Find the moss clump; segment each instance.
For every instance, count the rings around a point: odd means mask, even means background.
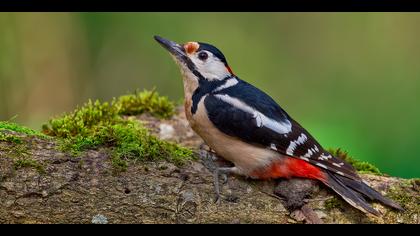
[[[7,142],[17,144],[22,144],[23,142],[21,138],[14,136],[10,134],[5,133],[1,131],[0,132],[0,142]]]
[[[101,128],[111,124],[117,122],[119,117],[116,109],[106,102],[104,103],[99,102],[98,100],[94,102],[90,99],[85,105],[80,108],[78,108],[73,112],[69,114],[65,114],[59,118],[51,119],[48,124],[43,125],[42,129],[44,134],[56,137],[63,138],[75,138],[86,137],[91,136],[97,133]],[[84,139],[84,141],[90,141],[85,139]]]
[[[23,144],[24,142],[23,138],[18,135],[20,134],[30,136],[43,137],[43,138],[47,137],[47,136],[38,131],[33,130],[23,126],[7,121],[0,121],[0,142],[6,142],[11,143],[17,145]],[[16,146],[16,149],[19,149],[20,146]]]
[[[163,118],[168,118],[175,114],[175,104],[166,97],[160,96],[155,90],[149,91],[145,90],[142,92],[137,92],[136,90],[135,94],[125,95],[113,100],[112,104],[116,107],[118,114],[123,115],[129,115],[129,116],[142,114],[143,113],[148,113],[156,117]]]
[[[23,158],[19,158],[15,159],[14,164],[14,169],[17,170],[23,168],[33,168],[37,170],[39,174],[44,174],[45,172],[44,166],[37,161],[35,160],[24,157]]]
[[[32,136],[36,136],[45,137],[45,135],[40,132],[33,130],[28,128],[11,122],[5,121],[0,121],[0,131],[4,130],[13,131],[19,133],[26,134]]]
[[[125,119],[120,116],[123,114],[141,114],[139,112],[150,112],[160,117],[169,117],[169,115],[174,113],[173,108],[169,113],[169,107],[165,98],[158,97],[154,92],[145,91],[136,95],[114,99],[111,103],[95,101],[90,101],[70,114],[66,114],[61,117],[50,120],[48,124],[43,126],[43,132],[48,135],[61,138],[61,149],[65,151],[69,151],[75,155],[89,148],[108,147],[112,149],[112,164],[118,169],[124,170],[127,166],[126,160],[167,160],[177,164],[181,164],[193,157],[192,151],[169,142],[163,141],[150,134],[146,128],[138,121],[134,119]],[[144,107],[134,109],[135,104]],[[123,104],[128,105],[125,108]]]
[[[353,166],[358,172],[363,173],[368,173],[378,175],[382,175],[378,168],[373,165],[369,163],[364,161],[360,161],[349,156],[347,152],[342,150],[339,148],[337,149],[330,149],[328,150],[332,155],[345,161]]]
[[[158,117],[169,118],[175,113],[174,104],[165,97],[159,96],[157,92],[144,90],[143,92],[136,92],[135,94],[122,96],[118,98],[114,98],[111,103],[106,102],[102,103],[97,100],[94,103],[91,99],[83,106],[77,109],[73,112],[69,114],[65,114],[59,118],[51,119],[48,124],[43,125],[43,133],[52,136],[64,138],[74,137],[78,135],[85,136],[98,131],[102,127],[120,122],[121,120],[120,115],[139,115],[145,112]],[[90,140],[85,144],[87,145],[91,145]]]

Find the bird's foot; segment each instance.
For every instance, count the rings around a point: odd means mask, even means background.
[[[220,187],[220,178],[221,176],[222,186],[228,182],[228,174],[235,173],[236,169],[233,164],[225,160],[216,154],[213,150],[203,143],[200,147],[199,155],[201,160],[203,164],[207,169],[213,173],[214,185],[215,194],[216,196],[215,203],[219,204],[221,200]]]

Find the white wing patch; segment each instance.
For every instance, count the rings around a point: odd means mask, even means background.
[[[343,172],[340,171],[336,171],[335,173],[340,175],[345,176]]]
[[[314,164],[322,168],[327,169],[329,168],[327,166],[320,163],[316,163]]]
[[[315,147],[308,149],[308,152],[302,157],[310,158],[311,156],[319,151],[318,147],[315,145],[313,146]]]
[[[217,92],[230,87],[234,86],[240,82],[235,78],[231,78],[229,79],[222,85],[218,87],[213,91],[216,92]]]
[[[300,159],[305,161],[309,162],[309,159],[305,157],[300,157]]]
[[[308,152],[302,157],[306,157],[307,158],[312,156],[313,154],[312,149],[308,149]]]
[[[343,161],[342,163],[332,163],[332,165],[333,165],[340,168],[344,165]]]
[[[254,108],[246,104],[240,100],[236,98],[230,97],[229,95],[225,94],[216,94],[214,96],[231,105],[243,111],[253,115],[253,116],[256,120],[256,121],[258,127],[263,127],[263,126],[272,130],[280,134],[290,133],[292,125],[290,121],[286,120],[286,122],[280,122],[267,117],[262,113],[258,111]]]
[[[298,140],[292,141],[291,141],[286,151],[287,154],[292,156],[297,146],[302,144],[306,142],[307,138],[307,136],[306,135],[302,133],[297,139]]]
[[[332,156],[330,154],[326,155],[324,153],[322,154],[318,157],[319,160],[323,160],[327,161],[327,160],[332,158]]]
[[[276,151],[278,150],[275,144],[273,142],[270,146],[270,148]]]

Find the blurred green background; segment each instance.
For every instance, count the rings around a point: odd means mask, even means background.
[[[90,98],[107,100],[139,88],[156,88],[160,93],[178,101],[183,95],[179,70],[168,54],[153,40],[152,35],[160,35],[179,42],[200,41],[213,44],[222,50],[235,73],[241,78],[264,90],[279,102],[287,112],[305,127],[326,147],[340,147],[350,152],[353,157],[373,163],[386,173],[403,177],[420,177],[420,104],[420,14],[416,13],[0,13],[0,120],[8,120],[15,116],[14,121],[37,129],[52,116],[70,111]]]

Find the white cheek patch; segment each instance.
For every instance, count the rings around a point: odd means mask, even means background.
[[[207,60],[203,61],[199,59],[194,56],[190,58],[195,65],[198,72],[204,77],[209,80],[220,80],[225,78],[230,75],[230,73],[223,62],[215,58],[214,58],[212,54],[208,52],[209,56]]]
[[[258,128],[259,127],[265,127],[270,129],[276,132],[277,133],[282,134],[289,133],[291,130],[291,125],[290,121],[284,122],[282,122],[276,121],[267,117],[263,114],[255,109],[249,106],[240,100],[236,98],[230,97],[231,96],[225,94],[221,95],[222,94],[216,94],[214,96],[231,105],[243,111],[253,115],[253,116],[256,120]]]

